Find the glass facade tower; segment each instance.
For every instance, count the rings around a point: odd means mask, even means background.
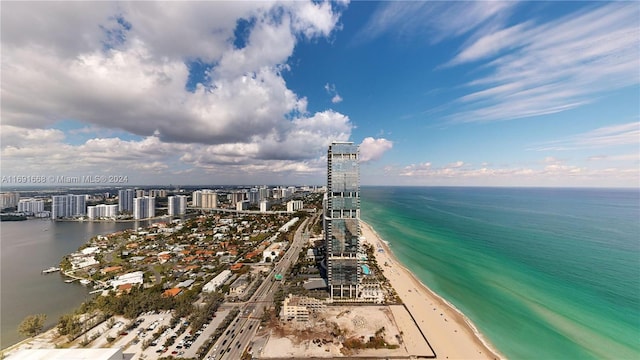
[[[327,266],[327,276],[330,293],[332,298],[356,298],[358,291],[358,286],[361,275],[357,257],[359,245],[360,227],[359,221],[360,215],[360,200],[358,150],[358,146],[350,142],[333,142],[330,146],[328,152],[327,189],[324,205],[324,226]]]

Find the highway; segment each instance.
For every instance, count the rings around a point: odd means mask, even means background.
[[[308,234],[303,233],[309,220],[307,218],[296,230],[293,241],[284,255],[274,266],[272,270],[250,299],[242,306],[238,315],[233,321],[214,345],[205,358],[206,359],[231,359],[235,360],[240,359],[244,351],[250,346],[259,327],[265,308],[273,303],[273,296],[280,282],[274,279],[276,274],[282,274],[284,282],[284,277],[288,271],[291,265],[296,263],[300,252],[306,241],[308,241]],[[256,352],[259,349],[251,349]]]

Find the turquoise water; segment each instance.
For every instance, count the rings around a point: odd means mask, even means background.
[[[363,264],[364,265],[361,265],[363,272],[364,275],[370,275],[370,270],[368,266]]]
[[[470,318],[489,341],[506,357],[516,359],[640,359],[640,190],[562,189],[365,187],[362,191],[361,215],[390,245],[395,255],[428,286],[451,302]]]

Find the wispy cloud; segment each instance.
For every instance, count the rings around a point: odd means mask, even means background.
[[[343,101],[343,99],[338,93],[336,89],[335,84],[331,84],[327,83],[324,87],[327,94],[332,95],[333,95],[332,100],[331,98],[332,103],[339,103]]]
[[[589,148],[600,148],[625,145],[635,145],[640,146],[640,122],[631,122],[629,123],[613,125],[599,128],[586,132],[567,137],[567,138],[555,140],[539,144],[529,149],[539,151],[562,150],[573,150]]]
[[[636,163],[640,162],[640,153],[628,153],[630,154],[612,155],[599,155],[591,156],[586,160],[593,162],[603,161],[610,162],[636,162]]]
[[[370,41],[386,33],[390,33],[395,36],[406,36],[427,35],[424,39],[432,44],[437,43],[446,39],[459,36],[477,28],[484,28],[502,20],[517,3],[513,2],[484,1],[466,2],[396,1],[381,3],[368,22],[355,37],[357,41]]]
[[[556,113],[575,108],[591,102],[603,93],[640,83],[640,75],[638,70],[640,55],[640,28],[638,24],[640,9],[635,3],[609,3],[597,8],[572,14],[547,22],[538,23],[531,21],[499,29],[478,38],[462,49],[445,67],[467,64],[476,64],[483,68],[482,75],[467,83],[467,87],[477,89],[457,99],[457,112],[450,115],[454,122],[469,122],[507,120]]]

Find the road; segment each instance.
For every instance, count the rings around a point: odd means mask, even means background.
[[[275,265],[271,272],[259,287],[254,294],[241,308],[240,312],[216,343],[207,355],[206,359],[231,359],[235,360],[240,359],[244,351],[250,346],[259,327],[265,308],[273,303],[273,296],[278,286],[279,281],[273,279],[276,274],[283,274],[283,280],[291,265],[296,263],[300,252],[309,236],[303,236],[303,232],[309,219],[306,219],[297,229],[292,243],[289,248],[280,260]]]

